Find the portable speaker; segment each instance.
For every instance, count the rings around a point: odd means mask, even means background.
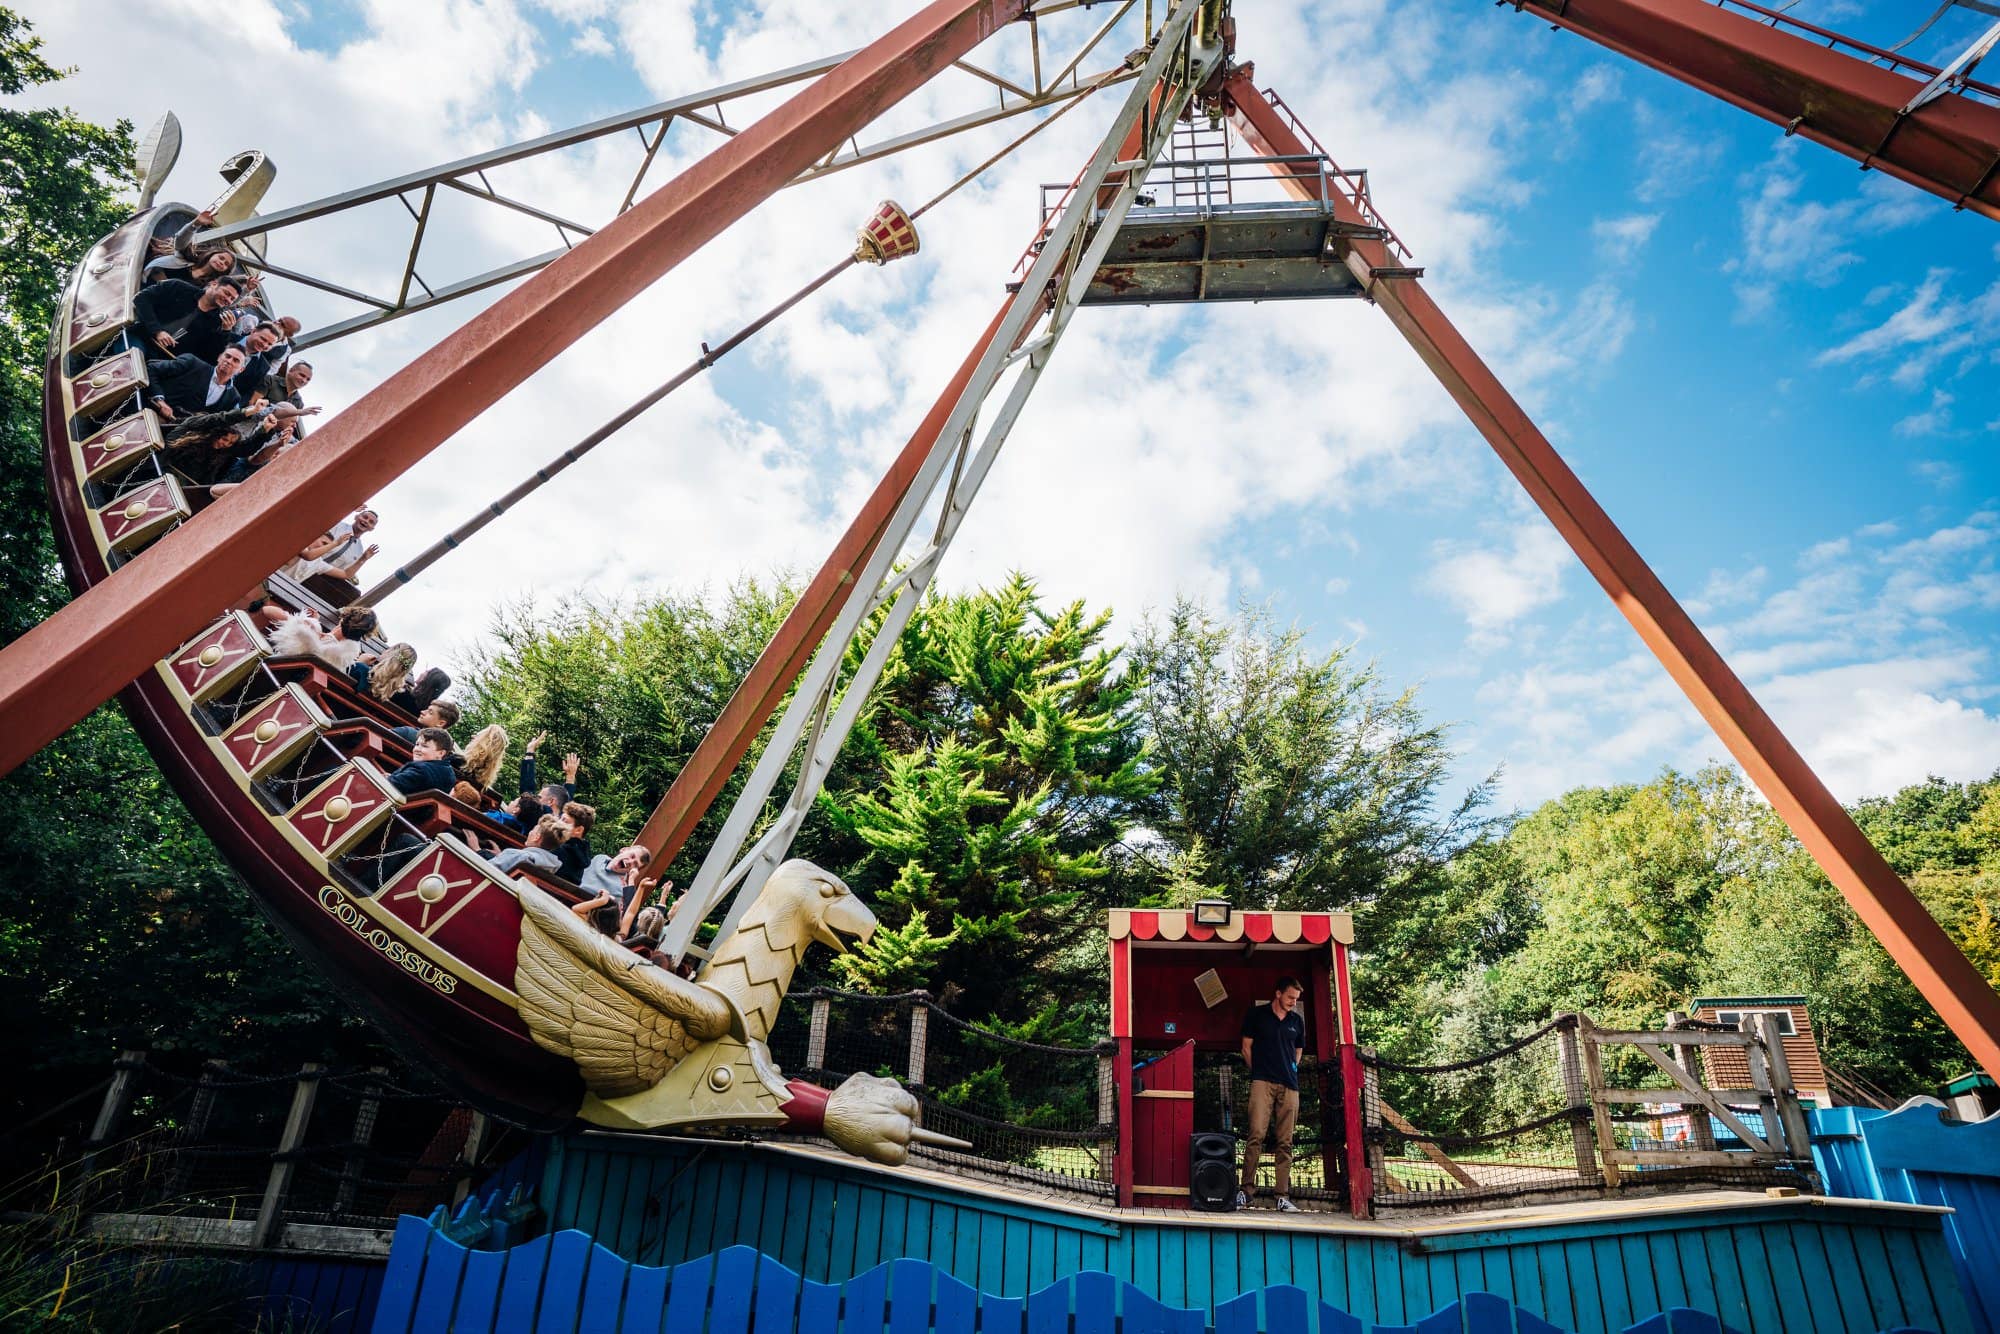
[[[1222,1213],[1234,1210],[1237,1187],[1235,1162],[1236,1154],[1236,1139],[1228,1134],[1209,1132],[1192,1135],[1190,1143],[1190,1179],[1192,1209]]]

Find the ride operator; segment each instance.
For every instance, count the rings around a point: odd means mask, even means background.
[[[1280,977],[1271,1001],[1253,1006],[1243,1019],[1241,1053],[1251,1075],[1248,1109],[1249,1126],[1241,1182],[1235,1201],[1237,1208],[1245,1208],[1257,1185],[1256,1176],[1266,1131],[1275,1131],[1275,1204],[1280,1212],[1300,1212],[1290,1198],[1290,1172],[1293,1159],[1293,1141],[1299,1104],[1298,1067],[1305,1040],[1303,1017],[1295,1011],[1303,990],[1294,976]]]

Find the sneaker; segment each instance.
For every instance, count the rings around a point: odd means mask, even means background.
[[[1298,1213],[1302,1211],[1286,1196],[1281,1196],[1276,1198],[1276,1207],[1280,1213]]]
[[[1247,1208],[1249,1202],[1247,1194],[1240,1190],[1235,1194],[1234,1207],[1239,1210]]]

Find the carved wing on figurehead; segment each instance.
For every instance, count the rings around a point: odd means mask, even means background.
[[[702,1043],[730,1031],[733,1017],[728,1003],[716,993],[643,960],[596,931],[550,895],[528,888],[519,895],[523,914],[515,981],[520,1014],[538,1046],[574,1060],[590,1091],[603,1098],[623,1096],[653,1087],[682,1059]]]

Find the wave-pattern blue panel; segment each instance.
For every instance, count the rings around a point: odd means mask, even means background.
[[[376,1309],[375,1334],[420,1334],[447,1329],[459,1334],[537,1334],[541,1331],[614,1331],[623,1334],[939,1334],[1204,1334],[1205,1311],[1165,1306],[1129,1283],[1099,1271],[1059,1278],[1021,1299],[979,1292],[927,1261],[897,1258],[835,1285],[812,1283],[768,1255],[740,1245],[668,1268],[632,1264],[571,1229],[497,1251],[470,1251],[424,1219],[401,1219]],[[1411,1324],[1368,1324],[1289,1285],[1275,1285],[1229,1298],[1214,1309],[1214,1334],[1564,1334],[1563,1328],[1492,1294],[1472,1293]],[[1741,1334],[1709,1313],[1676,1306],[1627,1327],[1623,1334]]]
[[[964,1186],[747,1144],[696,1144],[586,1133],[556,1141],[539,1195],[552,1228],[577,1228],[628,1261],[665,1267],[742,1244],[772,1257],[808,1280],[835,1286],[897,1257],[927,1260],[972,1289],[1019,1301],[1058,1278],[1086,1271],[1108,1272],[1168,1307],[1200,1310],[1211,1327],[1222,1304],[1242,1293],[1288,1284],[1370,1326],[1407,1327],[1474,1293],[1492,1293],[1567,1331],[1614,1334],[1675,1306],[1707,1311],[1743,1334],[1864,1334],[1904,1326],[1967,1334],[1973,1330],[1937,1213],[1745,1195],[1694,1206],[1665,1197],[1610,1214],[1557,1210],[1444,1220],[1417,1233],[1346,1225],[1343,1218],[1280,1221],[1257,1215],[1176,1217],[1061,1209],[1031,1193]]]
[[[1945,1236],[1975,1330],[1982,1334],[2000,1334],[2000,1113],[1973,1124],[1945,1120],[1942,1105],[1919,1100],[1894,1111],[1847,1107],[1818,1111],[1812,1114],[1815,1160],[1830,1195],[1949,1207],[1954,1212],[1944,1219]]]

